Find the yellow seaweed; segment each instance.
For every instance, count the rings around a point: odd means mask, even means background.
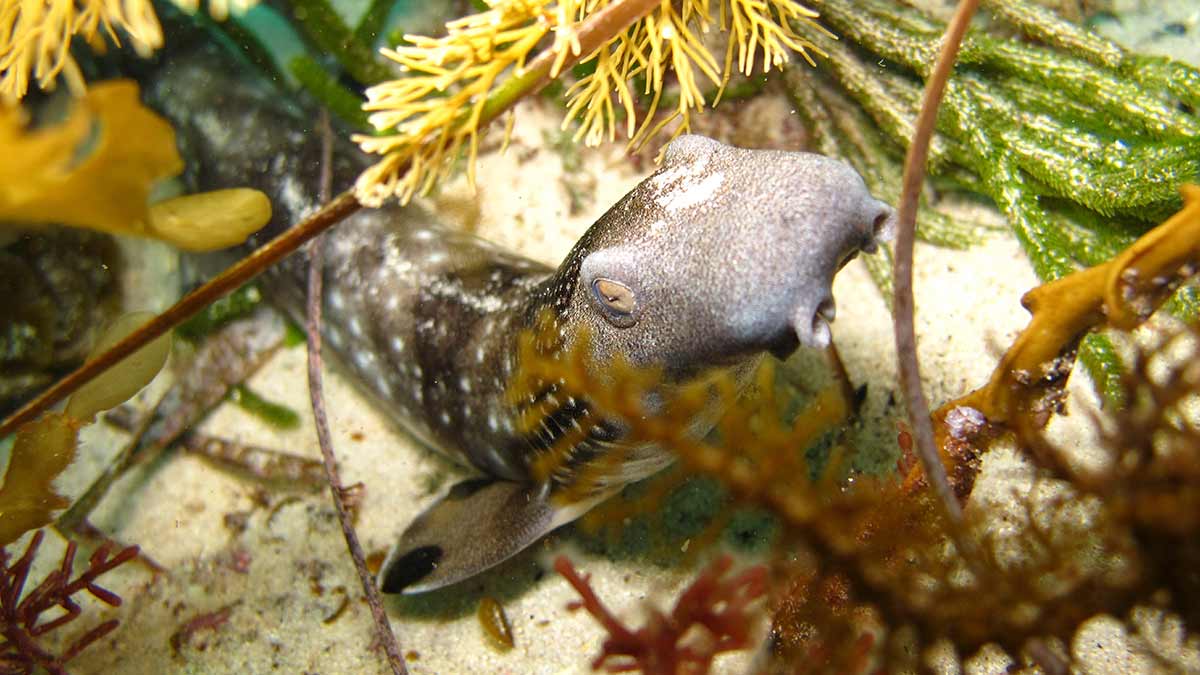
[[[248,188],[232,188],[182,196],[156,203],[150,209],[145,233],[189,251],[210,251],[239,244],[269,221],[272,212],[269,198],[260,191]]]
[[[499,103],[535,83],[528,77],[536,48],[553,32],[555,41],[542,54],[555,57],[546,75],[557,78],[567,63],[577,59],[595,67],[568,89],[564,129],[577,118],[581,124],[574,138],[592,146],[614,138],[621,126],[633,145],[640,145],[674,121],[676,134],[688,130],[691,117],[710,102],[701,88],[706,80],[722,92],[734,71],[749,75],[760,61],[763,72],[783,65],[793,52],[812,62],[807,50],[820,51],[795,28],[805,24],[821,32],[816,13],[797,2],[778,0],[721,0],[714,8],[708,0],[652,3],[641,0],[488,0],[486,10],[447,23],[445,37],[405,35],[405,43],[382,53],[403,68],[407,75],[369,87],[364,108],[377,134],[354,136],[364,151],[383,157],[361,174],[356,184],[356,196],[364,205],[377,206],[392,195],[407,203],[415,194],[427,194],[438,180],[448,175],[460,151],[466,149],[468,178],[472,183],[480,133]],[[680,90],[671,115],[658,122],[654,117],[671,73]],[[710,50],[704,36],[714,28],[729,33],[723,65]],[[638,125],[637,88],[654,96]],[[629,23],[608,19],[635,5],[639,5]]]
[[[166,363],[171,344],[169,335],[163,335],[126,357],[110,369],[77,390],[68,401],[65,410],[66,414],[84,423],[90,423],[98,413],[116,406],[130,398],[150,382]],[[102,353],[153,318],[154,314],[150,312],[133,312],[118,317],[99,339],[93,348],[90,359]]]
[[[969,435],[996,433],[1002,425],[1041,427],[1057,409],[1078,343],[1088,332],[1107,325],[1124,330],[1132,329],[1148,318],[1161,305],[1184,278],[1194,275],[1200,251],[1200,186],[1184,185],[1181,189],[1185,207],[1149,232],[1112,260],[1036,287],[1023,296],[1022,303],[1031,313],[1030,322],[1005,353],[985,386],[945,404],[933,413],[936,440],[950,471],[959,473],[966,442],[961,425],[947,424],[947,417],[954,411],[972,409],[986,417]],[[905,481],[909,486],[921,482],[921,470],[914,468]],[[1028,429],[1016,429],[1025,437]]]
[[[0,146],[9,150],[0,161],[0,220],[18,223],[59,223],[111,233],[152,237],[191,251],[209,251],[237,244],[270,220],[272,206],[264,193],[253,189],[237,188],[182,196],[149,205],[148,200],[155,183],[183,171],[183,163],[176,148],[174,131],[167,121],[140,103],[137,85],[128,79],[96,84],[76,103],[65,121],[47,128],[29,129],[20,107],[0,107]]]
[[[7,150],[0,159],[0,220],[43,223],[63,223],[113,233],[144,234],[136,228],[147,219],[148,196],[155,181],[178,174],[184,168],[169,123],[139,103],[137,84],[127,79],[96,84],[77,102],[64,122],[44,129],[27,129],[24,112],[18,107],[0,108],[0,146]]]
[[[1071,351],[1083,335],[1106,321],[1116,327],[1128,330],[1145,320],[1164,300],[1177,283],[1182,271],[1186,275],[1194,272],[1194,262],[1200,250],[1200,186],[1188,185],[1181,189],[1186,204],[1178,213],[1140,238],[1120,255],[1110,261],[1035,288],[1023,296],[1022,303],[1032,314],[1030,322],[1001,360],[988,385],[949,405],[967,405],[978,409],[993,422],[1008,421],[1016,410],[1029,406],[1030,380],[1061,354]]]
[[[52,482],[74,460],[79,430],[93,421],[96,413],[119,404],[135,394],[153,379],[165,363],[170,347],[170,336],[163,336],[120,362],[103,376],[86,385],[68,400],[65,413],[50,412],[21,427],[15,437],[10,459],[0,492],[0,547],[9,544],[26,531],[43,526],[51,521],[53,512],[67,507],[70,502],[55,492]],[[151,313],[132,313],[121,316],[101,337],[92,351],[93,358],[146,321]]]

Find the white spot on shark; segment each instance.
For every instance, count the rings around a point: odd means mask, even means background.
[[[363,350],[355,352],[354,359],[357,366],[361,369],[366,370],[371,368],[375,361],[375,357],[373,353]]]
[[[724,182],[724,176],[722,172],[715,172],[696,182],[690,182],[671,190],[664,191],[659,194],[658,205],[666,211],[672,212],[698,205],[710,200],[717,194]]]
[[[378,372],[375,376],[374,381],[375,387],[378,392],[390,399],[393,393],[386,375],[382,372]]]

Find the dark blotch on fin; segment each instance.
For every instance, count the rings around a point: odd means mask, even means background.
[[[475,479],[457,484],[413,521],[404,532],[384,563],[379,578],[380,588],[387,593],[421,593],[448,586],[496,565],[525,548],[558,525],[568,521],[593,503],[569,504],[562,510],[552,504],[545,490],[537,485],[499,480]]]
[[[380,586],[383,593],[399,593],[409,586],[423,579],[435,570],[443,555],[442,548],[435,546],[424,546],[411,551],[400,558],[390,562],[384,572]]]

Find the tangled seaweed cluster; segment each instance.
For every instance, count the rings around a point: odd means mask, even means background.
[[[960,531],[944,520],[910,455],[901,460],[906,479],[841,476],[837,457],[854,450],[841,446],[815,482],[803,455],[812,429],[828,428],[845,414],[832,393],[790,422],[781,421],[768,373],[759,381],[760,402],[738,402],[732,382],[717,376],[674,394],[663,415],[647,413],[647,396],[662,397],[655,376],[618,363],[607,369],[608,384],[588,378],[581,353],[537,349],[548,341],[531,338],[522,353],[518,386],[543,386],[550,381],[630,428],[631,442],[654,442],[672,451],[690,472],[711,476],[725,485],[737,503],[762,506],[777,516],[783,529],[771,567],[770,612],[772,631],[763,658],[769,672],[890,672],[919,668],[932,645],[949,643],[958,659],[969,659],[987,645],[1002,649],[1008,660],[1060,672],[1072,663],[1071,641],[1084,623],[1102,614],[1120,618],[1148,655],[1174,671],[1194,662],[1200,624],[1195,566],[1200,556],[1200,423],[1195,415],[1200,381],[1200,322],[1178,324],[1138,351],[1119,383],[1129,406],[1114,412],[1098,448],[1104,460],[1083,466],[1042,429],[1061,408],[1062,390],[1080,338],[1089,328],[1138,326],[1179,283],[1194,276],[1199,255],[1191,229],[1200,226],[1200,193],[1187,192],[1187,209],[1145,236],[1115,261],[1035,289],[1034,320],[1002,361],[990,385],[944,406],[935,416],[947,462],[964,501],[970,496],[980,455],[1001,444],[1012,447],[1036,469],[1032,488],[1016,498],[1019,508],[1004,521],[990,508],[969,509]],[[690,415],[713,396],[722,399],[730,411],[718,424],[716,440],[696,440],[675,417]],[[1151,606],[1161,622],[1182,621],[1183,637],[1163,650],[1139,614]],[[647,660],[637,660],[642,673],[668,673]],[[609,631],[615,628],[602,609],[592,611]],[[610,639],[623,644],[632,638],[619,630]],[[599,602],[583,588],[585,607]],[[562,568],[578,589],[582,582]],[[1038,310],[1057,307],[1052,318]]]

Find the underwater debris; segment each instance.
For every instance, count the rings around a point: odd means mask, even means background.
[[[638,671],[648,675],[706,674],[718,654],[747,648],[760,625],[756,618],[757,604],[767,592],[767,569],[763,566],[752,566],[732,575],[733,557],[723,554],[711,562],[679,596],[669,615],[652,608],[646,624],[636,630],[628,628],[608,610],[589,584],[589,576],[579,574],[566,556],[559,556],[554,563],[555,570],[579,593],[582,599],[568,604],[570,610],[584,609],[598,621],[608,634],[601,647],[601,652],[592,662],[592,669],[606,668],[610,672]]]
[[[184,647],[190,645],[194,637],[202,631],[215,631],[228,622],[235,607],[240,604],[235,602],[215,610],[198,614],[187,621],[170,637],[169,643],[173,653],[177,656],[181,656]]]
[[[110,557],[111,547],[107,544],[102,545],[88,558],[88,567],[72,580],[74,560],[77,546],[73,541],[68,541],[60,566],[50,572],[40,584],[26,591],[25,584],[44,535],[42,530],[33,535],[22,556],[10,565],[8,552],[0,548],[0,635],[0,669],[5,673],[28,675],[40,667],[55,675],[66,675],[66,664],[117,627],[118,620],[109,620],[93,628],[72,642],[59,654],[53,654],[40,646],[39,638],[75,620],[81,614],[81,607],[73,597],[83,590],[112,608],[122,605],[121,596],[97,584],[99,577],[136,557],[139,549],[135,546],[126,547]],[[56,608],[62,611],[61,615],[48,619],[43,615]]]
[[[324,486],[325,478],[321,462],[314,459],[190,431],[184,434],[179,441],[186,451],[232,469],[244,472],[259,480],[279,482],[298,487],[319,488]]]
[[[510,651],[515,645],[511,625],[502,605],[496,600],[489,596],[482,597],[476,612],[479,623],[491,646],[500,651]]]

